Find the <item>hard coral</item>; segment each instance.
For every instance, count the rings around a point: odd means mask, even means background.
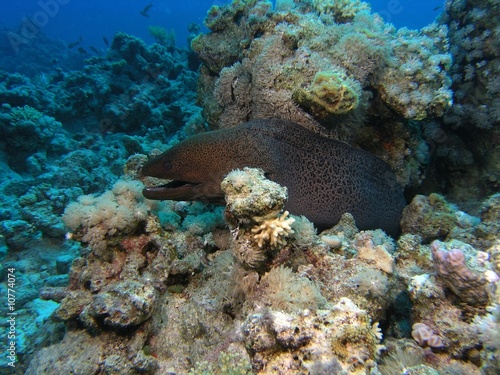
[[[256,223],[260,223],[262,218],[271,219],[271,216],[277,217],[281,210],[282,210],[287,198],[287,189],[265,178],[264,173],[261,169],[249,168],[245,168],[242,170],[235,170],[229,173],[221,183],[221,187],[225,194],[226,198],[226,212],[236,219],[237,223],[243,224]]]
[[[348,139],[362,127],[369,108],[373,111],[381,110],[376,116],[382,115],[388,109],[369,103],[379,98],[394,109],[401,118],[422,119],[427,116],[440,115],[451,102],[450,80],[447,75],[450,62],[446,40],[446,27],[434,25],[420,32],[405,30],[396,33],[395,27],[383,23],[382,17],[370,14],[368,4],[360,1],[334,0],[328,1],[310,1],[278,2],[276,12],[265,12],[260,9],[262,1],[234,2],[227,6],[214,8],[215,17],[208,16],[209,21],[216,20],[217,27],[207,34],[198,36],[191,46],[200,56],[202,64],[198,98],[210,125],[215,128],[234,126],[249,119],[278,117],[288,119],[333,137]],[[258,21],[250,22],[255,13],[259,14]],[[373,95],[373,90],[377,90],[379,95]],[[415,48],[423,44],[425,48]]]
[[[416,195],[411,202],[403,211],[403,216],[401,222],[403,233],[419,234],[424,242],[429,242],[433,240],[446,238],[457,224],[457,218],[454,211],[454,207],[447,202],[441,195],[433,193],[427,197],[422,195]]]
[[[255,227],[251,230],[254,234],[254,238],[257,242],[258,247],[262,248],[266,242],[272,247],[285,246],[286,242],[285,238],[294,233],[291,226],[295,221],[293,217],[287,218],[290,212],[284,211],[283,215],[269,219],[264,219],[260,225]]]

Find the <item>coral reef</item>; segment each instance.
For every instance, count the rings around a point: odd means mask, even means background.
[[[400,184],[426,194],[437,192],[447,194],[468,210],[477,209],[481,200],[498,190],[498,153],[497,149],[498,127],[494,115],[499,99],[494,87],[497,55],[495,23],[487,9],[488,0],[478,2],[448,1],[444,13],[438,21],[419,30],[396,29],[370,13],[368,4],[360,1],[280,1],[273,12],[265,1],[235,1],[225,6],[214,6],[208,14],[206,22],[210,32],[193,39],[192,46],[202,61],[198,100],[203,109],[205,117],[212,128],[231,127],[250,119],[278,117],[292,120],[327,136],[352,142],[377,154],[389,162],[397,172]],[[466,79],[463,73],[466,65],[470,71],[478,71],[477,77]]]
[[[164,27],[156,25],[152,25],[150,26],[149,26],[148,30],[158,43],[172,50],[175,45],[175,32],[172,28],[169,32]]]
[[[428,133],[435,151],[436,161],[444,166],[439,172],[447,175],[448,196],[458,202],[469,202],[474,199],[481,199],[499,190],[499,165],[500,155],[497,144],[500,134],[500,95],[498,74],[500,70],[500,44],[498,36],[496,2],[489,0],[447,0],[444,11],[440,18],[440,22],[447,25],[452,63],[449,73],[452,80],[451,88],[454,92],[454,104],[445,111],[441,125],[429,129]]]
[[[146,202],[142,195],[142,191],[143,185],[136,181],[129,181],[119,180],[113,186],[112,190],[98,197],[90,195],[83,195],[79,197],[77,202],[70,203],[66,208],[62,216],[64,223],[69,229],[73,231],[70,235],[71,238],[77,239],[91,247],[93,251],[98,252],[106,249],[110,239],[112,237],[118,233],[122,235],[130,232],[136,229],[140,222],[146,218],[151,208]]]
[[[104,55],[91,57],[84,64],[81,56],[72,63],[70,56],[62,56],[59,64],[44,59],[48,53],[52,61],[65,54],[64,47],[40,34],[39,42],[21,46],[19,55],[7,61],[1,57],[0,86],[0,131],[3,141],[0,147],[0,166],[2,170],[0,224],[2,278],[1,291],[6,293],[6,266],[16,270],[18,283],[17,308],[17,372],[24,372],[34,352],[44,346],[57,343],[64,335],[65,327],[53,313],[65,297],[64,287],[68,285],[71,261],[90,250],[77,243],[63,240],[68,230],[61,217],[67,205],[81,196],[97,197],[112,186],[122,175],[137,176],[141,166],[139,154],[165,147],[173,133],[183,128],[179,133],[180,138],[204,128],[204,120],[199,116],[200,110],[192,105],[196,94],[196,64],[188,61],[189,51],[158,45],[146,46],[142,41],[124,34],[118,34],[115,43]],[[154,303],[140,307],[138,302],[156,299],[151,289],[121,283],[107,288],[101,298],[80,306],[89,306],[81,318],[91,327],[107,314],[115,314],[109,325],[125,326],[140,324],[135,315],[147,318]],[[133,216],[147,214],[142,205],[134,205],[138,210],[131,214],[118,201],[105,203],[103,199],[100,204],[107,209],[99,222],[94,222],[87,239],[107,250],[107,243],[120,240],[107,233],[100,237],[95,234],[106,226],[110,229],[138,228],[127,222]],[[159,222],[167,227],[175,216],[176,229],[187,216],[199,235],[204,235],[216,225],[207,226],[198,211],[178,212],[164,209]],[[101,111],[110,107],[121,108],[113,120]],[[143,112],[134,113],[135,108],[151,108],[151,118]],[[214,210],[211,218],[222,220],[221,211]],[[122,309],[128,309],[122,322],[117,318]],[[84,229],[82,225],[73,237],[81,238]],[[150,96],[136,94],[150,90]],[[14,70],[30,76],[6,72]],[[39,290],[42,297],[53,301],[39,300]],[[143,218],[137,218],[136,224],[143,223]],[[121,132],[127,126],[130,134]],[[116,197],[110,190],[107,197]],[[68,71],[73,67],[81,70]]]
[[[68,355],[63,344],[80,332],[74,328],[68,331],[63,341],[39,352],[33,360],[28,373],[49,367],[55,360],[62,369],[77,360],[82,368],[95,365],[91,357],[82,360],[81,354],[93,346],[102,348],[110,342],[123,343],[100,354],[99,370],[114,369],[123,373],[163,373],[171,371],[186,373],[226,373],[229,362],[238,363],[238,373],[310,372],[387,373],[391,363],[425,372],[468,371],[495,368],[498,297],[494,293],[499,282],[488,257],[453,237],[463,238],[464,233],[451,228],[446,242],[424,243],[418,234],[406,233],[396,242],[379,230],[358,232],[351,215],[346,213],[339,224],[320,234],[328,242],[323,242],[303,217],[290,225],[293,230],[284,242],[258,244],[252,231],[270,217],[277,221],[286,199],[286,189],[266,179],[260,169],[246,169],[231,172],[224,181],[228,204],[224,213],[231,231],[224,229],[216,214],[211,215],[198,203],[167,203],[150,207],[138,217],[124,216],[135,230],[106,232],[104,248],[89,246],[72,265],[67,288],[46,288],[43,296],[61,301],[56,315],[70,326],[77,320],[95,336],[79,335],[80,349]],[[137,180],[117,182],[112,189],[101,196],[85,197],[68,207],[68,211],[83,212],[82,200],[88,199],[96,208],[103,199],[113,206],[134,212],[146,202],[133,193],[139,188]],[[489,244],[476,236],[488,237],[497,227],[488,225],[488,219],[496,208],[492,197],[485,206],[483,220],[476,219],[467,231],[471,243]],[[475,265],[458,262],[458,268],[446,269],[438,254],[457,247],[477,258]],[[82,233],[92,228],[88,216],[76,214],[70,222],[76,229],[74,239],[83,239]],[[448,206],[450,214],[460,218],[460,212],[441,198],[441,204],[429,210],[430,216]],[[164,227],[159,222],[160,212],[175,214],[179,218]],[[475,284],[470,272],[480,271],[486,283]],[[403,337],[412,337],[429,352],[422,352]],[[480,293],[466,293],[465,284],[482,288]],[[404,356],[408,350],[421,359],[410,363]],[[406,312],[393,306],[410,302],[413,307]],[[470,299],[471,295],[488,296],[478,304]],[[464,298],[460,304],[454,295],[446,292],[450,289]],[[416,229],[435,225],[431,219]],[[382,334],[395,336],[381,342]],[[125,329],[128,336],[115,336]],[[202,229],[190,230],[192,224]],[[213,224],[196,224],[197,220]],[[384,345],[390,353],[384,356]],[[452,280],[458,273],[463,278]],[[464,267],[480,267],[474,271]]]
[[[340,138],[354,138],[362,125],[370,106],[370,116],[381,110],[374,106],[374,88],[382,100],[403,118],[422,119],[431,116],[440,116],[451,103],[450,78],[446,75],[452,61],[447,49],[446,26],[433,24],[421,31],[399,30],[384,24],[380,18],[369,14],[369,4],[359,1],[298,1],[287,4],[278,4],[276,11],[258,11],[264,2],[252,1],[241,2],[236,1],[224,7],[212,6],[205,21],[210,32],[193,40],[192,47],[200,56],[202,63],[199,100],[209,124],[214,128],[229,127],[253,118],[279,117],[292,120],[306,126]],[[261,16],[253,17],[257,11]]]
[[[275,248],[284,247],[287,243],[286,238],[293,234],[291,226],[296,220],[292,217],[287,218],[290,213],[286,211],[279,217],[287,198],[287,190],[276,183],[266,179],[262,170],[253,168],[245,168],[241,170],[235,170],[228,174],[220,185],[226,196],[226,217],[230,223],[238,232],[239,239],[244,242],[247,237],[261,249],[265,244]],[[254,250],[257,254],[259,251]]]
[[[275,373],[336,373],[343,371],[354,373],[373,366],[375,358],[382,347],[379,343],[380,337],[376,328],[370,324],[370,320],[364,311],[359,309],[353,302],[344,297],[328,311],[323,310],[313,311],[305,310],[298,314],[291,315],[279,312],[270,312],[250,315],[244,323],[242,328],[245,339],[245,343],[251,354],[253,369],[258,373],[270,374]],[[339,327],[331,330],[331,325]]]
[[[166,29],[153,29],[159,42],[148,46],[139,39],[118,33],[105,54],[72,60],[68,51],[40,35],[40,45],[19,46],[26,61],[0,59],[0,102],[0,166],[4,174],[0,186],[0,291],[6,294],[8,269],[16,269],[17,374],[78,373],[127,374],[312,374],[335,373],[358,374],[497,374],[500,367],[500,197],[498,190],[497,118],[498,28],[491,0],[449,0],[439,22],[419,30],[396,29],[371,12],[363,1],[280,0],[274,9],[270,1],[236,0],[228,5],[211,7],[204,22],[210,31],[192,38],[192,46],[203,63],[198,76],[198,59],[192,51],[177,49]],[[142,198],[141,167],[146,160],[187,136],[212,128],[231,127],[249,118],[279,117],[293,120],[326,136],[344,139],[375,153],[398,170],[398,178],[412,202],[403,213],[401,237],[393,239],[380,230],[358,231],[352,215],[346,213],[337,225],[319,233],[307,218],[291,216],[283,209],[288,192],[254,168],[232,171],[223,182],[227,207],[215,207],[199,202],[152,202]],[[47,55],[64,57],[49,71]],[[25,56],[44,49],[36,66]],[[15,63],[24,75],[11,73]],[[8,331],[2,331],[0,339],[6,343]],[[202,109],[193,105],[197,95]]]
[[[252,228],[252,233],[254,233],[254,239],[257,243],[258,247],[262,248],[267,241],[271,247],[276,247],[286,245],[286,237],[293,233],[291,226],[295,221],[294,217],[286,219],[290,212],[285,211],[282,216],[265,220],[257,227]]]

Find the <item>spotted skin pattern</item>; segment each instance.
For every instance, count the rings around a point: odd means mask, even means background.
[[[405,203],[402,191],[391,168],[382,160],[367,152],[350,146],[344,143],[322,137],[293,122],[275,119],[249,121],[233,128],[198,134],[181,142],[143,166],[143,175],[173,180],[170,184],[154,187],[146,187],[142,193],[148,199],[201,200],[224,204],[224,195],[219,185],[227,173],[236,168],[251,167],[263,169],[268,178],[288,188],[289,199],[285,207],[292,214],[305,216],[320,228],[327,228],[336,224],[345,212],[352,213],[358,227],[363,230],[380,228],[394,236],[399,232],[399,224]]]

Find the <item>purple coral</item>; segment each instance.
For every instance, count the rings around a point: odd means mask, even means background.
[[[485,305],[488,301],[488,292],[486,288],[488,281],[485,275],[486,269],[480,265],[477,259],[477,253],[471,246],[459,241],[453,241],[446,243],[436,240],[431,245],[432,254],[436,271],[448,288],[464,302],[473,305]],[[466,253],[470,254],[467,258]],[[470,255],[472,251],[473,255]]]
[[[411,335],[420,346],[428,346],[436,348],[440,348],[444,346],[444,345],[440,336],[436,335],[430,327],[423,323],[415,323],[412,327],[412,331]]]

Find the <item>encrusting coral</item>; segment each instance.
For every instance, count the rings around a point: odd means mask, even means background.
[[[489,283],[493,283],[500,280],[499,276],[494,273],[487,265],[488,253],[478,252],[471,246],[455,240],[445,243],[436,240],[431,245],[432,254],[437,273],[440,277],[459,299],[471,305],[487,305],[489,298]]]

